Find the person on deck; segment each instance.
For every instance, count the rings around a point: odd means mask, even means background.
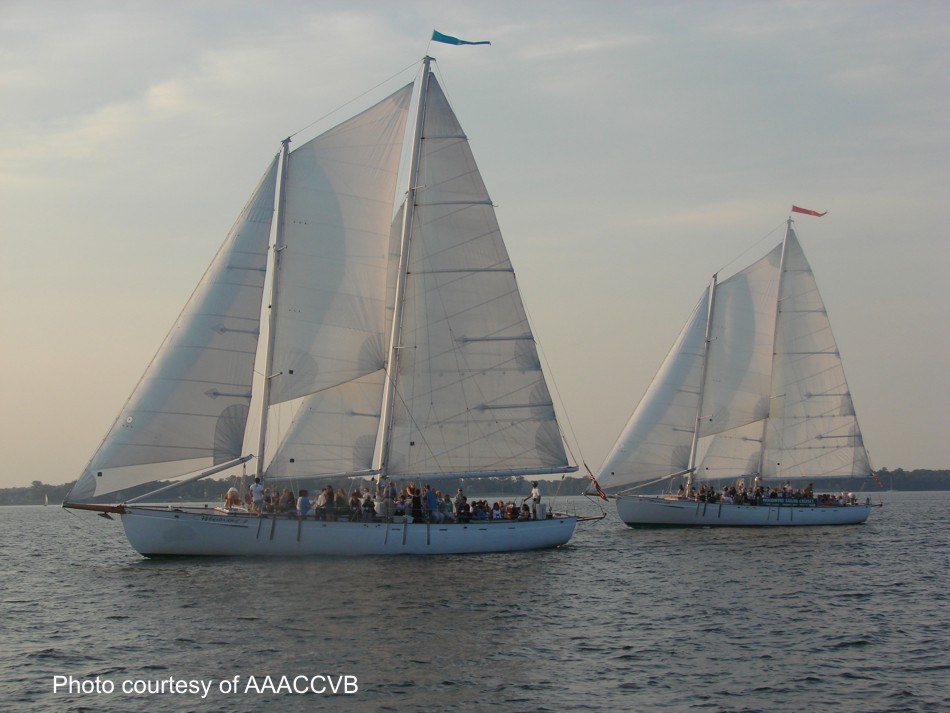
[[[335,496],[336,518],[345,517],[349,514],[349,502],[344,488],[341,487],[337,489]]]
[[[439,502],[435,492],[428,483],[425,488],[425,498],[427,515],[428,515],[429,522],[442,523],[443,521],[443,516],[439,508]]]
[[[455,510],[450,495],[446,493],[440,503],[440,507],[444,522],[455,522]]]
[[[230,487],[225,496],[225,508],[229,509],[239,507],[241,503],[240,495],[236,487]]]
[[[253,508],[256,513],[261,514],[263,507],[263,500],[264,488],[259,477],[256,477],[253,484],[249,488]]]
[[[302,488],[299,492],[299,496],[297,500],[297,512],[300,518],[305,518],[313,512],[308,495],[308,491]]]
[[[402,521],[402,520],[407,514],[409,510],[409,506],[406,500],[405,494],[401,494],[394,505],[394,517],[398,523]]]
[[[359,521],[362,516],[362,498],[359,488],[353,490],[348,500],[350,517],[350,521]]]
[[[471,519],[471,507],[467,500],[466,496],[462,495],[461,500],[457,509],[457,519],[459,523],[469,523]]]
[[[421,522],[423,518],[422,505],[422,495],[420,490],[416,489],[413,483],[410,483],[407,488],[407,494],[411,504],[411,515],[414,522]]]
[[[389,480],[388,484],[386,487],[386,500],[388,501],[390,514],[392,513],[399,494],[396,484],[393,480]]]
[[[285,487],[282,492],[278,501],[277,512],[285,514],[294,510],[295,506],[295,499],[289,487]]]
[[[532,481],[532,489],[527,499],[530,499],[531,505],[532,519],[537,519],[537,508],[541,499],[538,481]]]
[[[328,507],[327,498],[327,487],[323,487],[314,504],[314,517],[318,520],[326,520]],[[330,491],[332,494],[332,487],[330,487]]]

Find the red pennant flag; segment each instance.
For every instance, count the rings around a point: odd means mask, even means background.
[[[592,472],[588,469],[588,474],[591,481],[599,497],[604,500],[608,500],[608,498],[602,490]]]
[[[791,211],[817,217],[821,217],[827,214],[827,211],[823,212],[818,212],[813,210],[807,209],[792,205]]]
[[[885,487],[884,484],[878,476],[877,472],[876,472],[872,470],[871,473],[877,485],[883,489]]]

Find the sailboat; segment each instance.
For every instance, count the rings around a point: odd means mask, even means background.
[[[657,374],[596,476],[604,490],[616,496],[617,515],[629,526],[800,526],[856,524],[866,521],[870,513],[871,501],[858,502],[852,494],[819,494],[813,487],[822,480],[873,477],[829,319],[813,274],[789,219],[783,241],[745,269],[720,282],[715,274]]]
[[[143,555],[365,555],[494,552],[556,547],[569,541],[578,518],[553,512],[533,520],[459,523],[408,522],[389,517],[331,521],[253,513],[241,508],[194,508],[146,504],[171,485],[252,465],[265,485],[284,484],[298,479],[372,477],[380,493],[389,482],[424,484],[446,478],[559,474],[578,470],[570,461],[495,212],[465,135],[425,56],[417,80],[293,150],[286,138],[142,379],[64,502],[66,507],[119,515],[131,546]],[[120,497],[125,490],[154,481],[163,485],[140,497]]]

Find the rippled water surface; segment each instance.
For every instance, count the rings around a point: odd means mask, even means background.
[[[569,546],[556,550],[507,555],[342,559],[212,559],[144,560],[128,547],[119,523],[48,507],[0,508],[1,616],[0,707],[22,711],[520,711],[950,711],[950,574],[950,493],[886,493],[884,506],[863,526],[785,530],[629,530],[618,521],[610,503],[606,520],[581,524]],[[168,685],[169,680],[209,684],[209,693],[121,693],[120,685]],[[54,691],[56,676],[115,686],[114,693]],[[300,689],[313,679],[321,694],[267,691],[265,675],[275,687],[283,676]],[[598,511],[582,497],[568,501],[581,512]],[[339,694],[330,694],[327,680],[338,684],[345,678]],[[260,691],[245,689],[252,675]],[[224,691],[237,676],[237,692]]]

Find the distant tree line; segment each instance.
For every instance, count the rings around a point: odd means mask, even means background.
[[[933,491],[950,490],[950,470],[918,470],[908,471],[898,468],[894,470],[882,469],[877,472],[877,478],[828,480],[823,479],[815,486],[830,492],[844,491],[869,492],[885,490],[908,491]],[[460,486],[469,496],[526,496],[530,491],[531,478],[516,476],[460,479],[456,478],[441,479],[431,482],[434,488],[454,494]],[[204,479],[182,484],[175,488],[155,496],[155,500],[162,502],[201,502],[218,505],[229,487],[241,487],[242,477],[234,475],[224,479]],[[0,488],[0,505],[42,505],[47,498],[50,505],[60,505],[74,484],[50,485],[34,480],[29,487]],[[590,480],[585,476],[565,476],[557,480],[539,480],[542,495],[547,497],[580,495],[590,490]],[[305,488],[317,492],[329,483],[348,492],[357,487],[370,486],[370,480],[357,478],[316,478],[266,483],[278,487]],[[111,494],[110,502],[121,502],[156,489],[162,485],[154,483]],[[250,485],[254,478],[244,478],[244,486]]]
[[[527,496],[530,492],[532,478],[515,477],[459,478],[444,478],[432,481],[433,487],[453,495],[460,486],[468,496],[504,495]],[[183,484],[148,499],[160,502],[198,502],[219,505],[230,487],[242,488],[242,477],[236,475],[221,479],[207,478]],[[61,505],[76,481],[60,485],[49,485],[34,480],[30,486],[0,489],[0,505],[41,505],[47,497],[50,505]],[[338,477],[271,481],[264,484],[276,488],[290,487],[295,492],[302,488],[315,492],[330,484],[337,488],[342,487],[349,493],[355,488],[372,487],[371,479]],[[582,494],[590,481],[588,477],[565,477],[558,480],[538,480],[543,496]],[[105,498],[110,502],[122,502],[155,490],[167,484],[159,482],[115,492]],[[253,482],[253,476],[243,478],[244,489]],[[395,479],[397,483],[413,481],[413,478]]]

